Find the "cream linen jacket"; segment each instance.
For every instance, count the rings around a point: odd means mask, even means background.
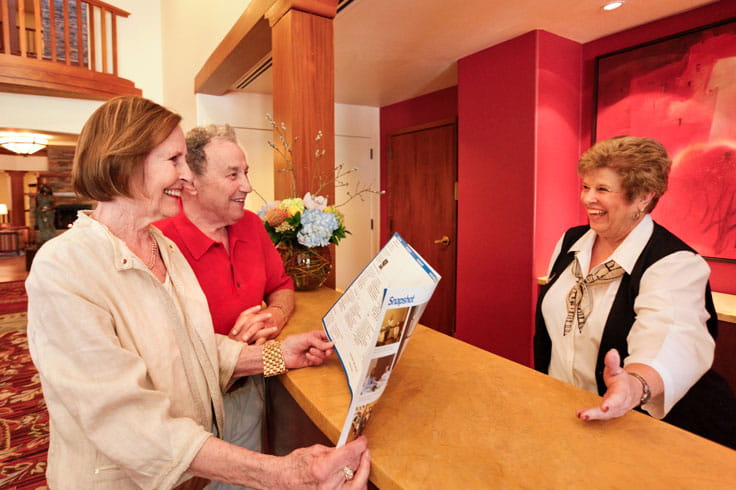
[[[30,353],[39,373],[50,416],[51,434],[47,474],[51,489],[168,489],[189,478],[185,471],[207,438],[214,423],[222,434],[224,421],[222,394],[228,386],[242,345],[221,335],[215,335],[205,297],[190,266],[174,244],[151,226],[173,286],[173,297],[128,248],[103,225],[81,212],[72,229],[43,245],[35,257],[26,285],[29,299],[28,334]]]

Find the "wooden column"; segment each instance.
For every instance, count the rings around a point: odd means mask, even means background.
[[[323,182],[331,183],[319,193],[326,196],[329,203],[334,203],[334,65],[333,22],[337,6],[337,0],[290,0],[277,2],[265,13],[272,28],[273,90],[273,118],[278,124],[285,123],[287,130],[287,142],[292,143],[296,182],[296,195],[300,196],[317,189],[320,174]],[[277,154],[274,161],[275,183],[275,197],[279,199],[291,196],[291,175],[282,171],[288,163]],[[314,140],[320,130],[324,136],[318,141]],[[318,157],[315,153],[323,150],[324,154]],[[277,134],[273,142],[279,143]]]
[[[26,226],[25,219],[24,192],[23,180],[26,172],[24,171],[18,171],[6,170],[5,172],[9,175],[11,187],[11,200],[9,212],[9,222],[11,226]]]

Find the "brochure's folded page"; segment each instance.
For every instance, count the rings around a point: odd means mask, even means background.
[[[372,408],[377,402],[384,390],[391,373],[405,348],[440,279],[439,274],[398,235],[394,235],[364,269],[322,319],[324,329],[335,345],[335,350],[343,367],[351,394],[351,403],[337,447],[341,446],[361,434],[371,414]]]

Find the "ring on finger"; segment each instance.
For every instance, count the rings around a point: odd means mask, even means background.
[[[347,466],[346,465],[343,469],[346,482],[347,481],[352,480],[354,476],[354,471],[350,468]]]

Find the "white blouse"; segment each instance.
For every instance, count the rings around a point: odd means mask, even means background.
[[[710,273],[709,267],[703,258],[691,252],[681,251],[667,256],[650,266],[642,275],[639,293],[634,303],[635,320],[627,339],[629,356],[623,360],[624,366],[633,363],[647,364],[658,372],[664,381],[664,397],[655,398],[643,407],[655,418],[663,418],[712,365],[714,355],[715,343],[706,326],[709,315],[705,308],[705,289]],[[622,278],[601,284],[594,284],[589,287],[592,309],[581,332],[575,322],[571,332],[563,337],[567,294],[576,282],[571,263],[547,292],[542,304],[542,311],[552,345],[549,375],[596,394],[595,368],[602,334]],[[653,232],[654,223],[648,214],[604,263],[614,259],[629,275]],[[589,272],[592,248],[597,234],[591,229],[570,247],[569,251],[574,251],[584,277]],[[562,237],[553,254],[550,269],[561,251]]]

